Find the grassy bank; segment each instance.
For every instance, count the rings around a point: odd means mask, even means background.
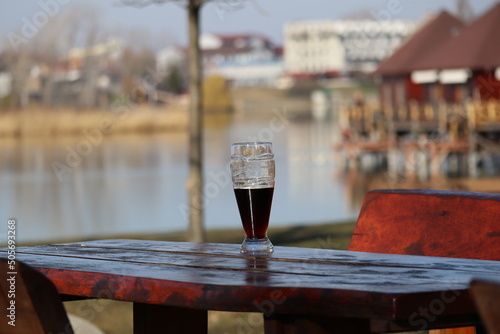
[[[354,222],[345,222],[343,223],[308,225],[285,227],[272,227],[269,231],[270,237],[275,246],[290,246],[329,249],[346,249],[350,240],[354,226]],[[91,321],[108,334],[125,334],[132,333],[132,304],[128,303],[105,300],[84,300],[86,301],[70,302],[66,303],[66,307],[69,312]],[[209,312],[209,333],[217,334],[224,333],[263,333],[262,316],[252,313],[215,312]],[[242,229],[219,229],[207,231],[207,242],[230,243],[240,244],[242,240]],[[179,241],[186,241],[186,232],[176,232],[172,233],[126,236],[134,239]]]
[[[187,129],[188,115],[185,109],[172,109],[159,108],[145,105],[141,106],[117,108],[113,110],[87,110],[81,111],[58,109],[30,109],[22,111],[10,111],[0,113],[0,137],[9,137],[13,138],[66,136],[73,135],[81,135],[83,131],[90,132],[97,130],[104,134],[148,133],[166,131],[178,131]]]
[[[268,233],[274,245],[279,246],[286,246],[335,249],[346,249],[348,245],[354,226],[354,222],[345,222],[343,223],[329,223],[309,225],[303,225],[280,227],[270,227]],[[206,238],[206,242],[227,243],[233,243],[238,244],[242,242],[243,236],[243,230],[239,228],[234,229],[214,229],[207,231]],[[161,234],[148,234],[133,236],[134,239],[154,240],[177,241],[187,241],[187,236],[186,231]],[[327,244],[327,240],[332,241]]]

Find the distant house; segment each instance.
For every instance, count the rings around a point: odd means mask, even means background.
[[[479,98],[484,101],[489,99],[500,100],[500,3],[497,3],[488,11],[467,26],[458,34],[453,36],[440,46],[419,61],[416,66],[418,70],[435,71],[438,75],[438,94],[441,99],[447,102],[461,102],[464,98],[471,97]]]
[[[202,50],[203,59],[203,63],[205,74],[219,74],[227,78],[233,85],[240,86],[253,86],[272,85],[277,78],[282,74],[282,49],[274,45],[269,39],[264,36],[256,34],[226,35],[206,34],[201,36],[200,41],[200,46]]]
[[[419,104],[460,103],[469,98],[474,97],[483,100],[493,99],[500,100],[500,2],[484,14],[468,25],[446,12],[440,14],[425,25],[410,39],[380,65],[375,73],[381,76],[381,99],[383,104],[395,107],[400,106],[413,101]]]
[[[110,40],[109,42],[95,45],[84,48],[73,48],[59,56],[57,60],[39,58],[32,67],[24,85],[29,100],[36,101],[52,106],[65,106],[70,105],[80,108],[107,107],[109,103],[110,95],[120,92],[118,79],[112,77],[111,70],[121,51],[121,43],[117,40]]]
[[[437,79],[436,74],[432,72],[421,71],[417,72],[419,62],[430,53],[454,36],[458,35],[465,25],[462,21],[445,11],[430,20],[419,29],[388,58],[381,62],[374,74],[381,76],[380,92],[381,90],[381,101],[384,105],[395,107],[406,104],[410,101],[416,101],[421,103],[436,100],[434,87],[424,84]]]

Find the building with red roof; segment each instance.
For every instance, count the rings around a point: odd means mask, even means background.
[[[428,100],[431,93],[428,88],[412,80],[412,73],[418,69],[418,63],[430,53],[444,43],[454,36],[458,35],[465,25],[462,21],[445,11],[432,18],[418,30],[388,58],[384,60],[376,70],[375,74],[380,75],[382,79],[381,86],[381,99],[383,104],[395,106],[406,104],[409,101],[415,100],[421,102]],[[422,72],[421,75],[427,74]]]
[[[438,78],[443,90],[443,98],[448,102],[459,102],[457,95],[480,98],[481,100],[500,99],[500,3],[497,3],[488,11],[467,26],[457,35],[449,39],[438,48],[416,63],[417,70],[433,70],[439,72]],[[466,94],[457,94],[461,90]]]
[[[446,12],[441,13],[426,24],[379,66],[375,73],[381,76],[381,99],[383,104],[395,107],[414,101],[422,105],[427,103],[434,104],[443,102],[452,103],[462,103],[467,99],[473,97],[483,100],[500,99],[500,2],[488,11],[468,25]]]

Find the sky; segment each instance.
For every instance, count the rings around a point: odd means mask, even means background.
[[[431,13],[445,9],[455,12],[455,0],[214,0],[205,4],[201,12],[201,33],[233,34],[238,33],[257,33],[267,35],[274,43],[281,44],[284,23],[300,20],[341,19],[362,11],[371,19],[398,19],[419,20]],[[43,24],[44,13],[52,18],[64,11],[78,11],[82,3],[96,8],[103,26],[109,29],[120,29],[135,35],[136,43],[152,43],[158,48],[174,44],[185,45],[187,40],[187,13],[179,4],[167,3],[138,9],[121,5],[119,0],[0,0],[0,31],[4,41],[6,36],[39,18]],[[479,15],[499,0],[468,0],[475,14]]]

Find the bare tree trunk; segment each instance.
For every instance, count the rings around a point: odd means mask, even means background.
[[[12,98],[9,107],[14,108],[25,109],[29,101],[28,100],[27,81],[29,80],[30,62],[30,50],[24,48],[16,52],[8,51],[6,52],[7,58],[7,66],[12,78],[12,84],[11,92]]]
[[[188,60],[189,66],[189,130],[189,174],[187,188],[188,186],[189,208],[189,231],[188,240],[192,242],[204,242],[205,238],[205,234],[203,220],[203,168],[202,159],[203,155],[202,142],[203,129],[202,120],[201,55],[199,44],[199,17],[201,6],[201,1],[197,0],[189,0],[188,8],[189,40]]]

